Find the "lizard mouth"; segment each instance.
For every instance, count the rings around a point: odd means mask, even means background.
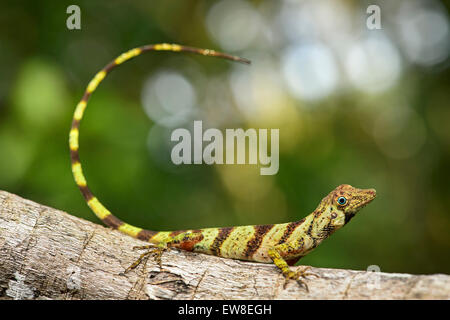
[[[376,198],[376,190],[374,189],[360,189],[359,191],[358,189],[358,194],[357,199],[359,200],[355,206],[345,214],[345,224],[347,224],[356,214],[356,213]]]
[[[355,208],[357,211],[361,209],[371,202],[376,198],[376,190],[374,189],[362,189],[358,198],[360,199],[360,200],[356,208]]]
[[[366,198],[365,204],[363,205],[366,205],[372,201],[376,198],[376,190],[372,188],[373,189],[369,189],[363,190]]]

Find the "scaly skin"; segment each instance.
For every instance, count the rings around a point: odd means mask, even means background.
[[[228,258],[268,263],[274,263],[281,271],[286,279],[295,279],[303,283],[299,278],[311,274],[307,272],[306,268],[297,272],[291,271],[289,267],[314,249],[325,239],[348,222],[359,210],[375,198],[376,194],[375,189],[358,189],[348,185],[340,185],[323,199],[314,212],[299,221],[280,224],[259,225],[189,230],[167,231],[160,232],[142,229],[123,222],[106,209],[90,190],[82,170],[79,154],[79,128],[90,96],[109,72],[122,63],[148,51],[159,51],[188,52],[208,56],[218,57],[238,62],[249,63],[247,60],[211,50],[188,47],[172,44],[155,44],[133,49],[121,55],[98,72],[89,84],[81,100],[76,107],[72,123],[69,140],[73,173],[75,181],[90,208],[105,224],[135,238],[152,243],[150,245],[136,248],[146,250],[134,264],[129,267],[127,271],[136,267],[145,256],[153,255],[159,263],[162,252],[170,247]]]

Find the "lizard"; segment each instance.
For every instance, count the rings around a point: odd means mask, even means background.
[[[83,172],[79,155],[79,137],[80,123],[83,117],[89,98],[108,73],[121,64],[145,52],[154,51],[187,52],[207,56],[217,57],[248,64],[249,60],[219,52],[214,50],[202,49],[173,44],[162,43],[144,46],[132,49],[120,55],[97,73],[89,83],[81,100],[77,105],[73,116],[69,139],[72,172],[76,183],[89,207],[102,222],[108,226],[132,237],[148,242],[150,244],[133,248],[147,250],[131,265],[124,272],[136,268],[145,257],[152,255],[161,267],[161,254],[171,247],[193,252],[214,255],[220,257],[266,263],[273,263],[281,272],[285,278],[285,284],[291,279],[297,280],[301,284],[308,288],[302,278],[312,275],[318,276],[307,270],[311,267],[300,268],[295,271],[291,270],[290,266],[294,265],[298,260],[312,251],[325,239],[349,222],[359,210],[372,201],[376,196],[376,189],[359,189],[346,184],[339,185],[323,199],[312,213],[298,221],[276,224],[256,225],[171,231],[152,231],[133,226],[119,219],[106,208],[90,190]]]

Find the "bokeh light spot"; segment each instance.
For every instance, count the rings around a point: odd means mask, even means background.
[[[170,71],[161,71],[154,76],[148,79],[144,84],[142,92],[142,101],[144,109],[149,118],[161,125],[170,127],[178,125],[186,121],[194,111],[194,107],[196,103],[196,94],[190,82],[184,78],[181,74]]]
[[[257,36],[262,26],[258,12],[253,9],[250,4],[242,1],[227,0],[216,3],[209,11],[206,19],[206,23],[208,30],[211,34],[220,44],[223,49],[230,51],[234,51],[241,50],[249,46]]]
[[[394,85],[398,79],[401,71],[401,58],[396,48],[387,37],[380,33],[373,34],[354,44],[349,50],[346,58],[345,65],[348,77],[350,82],[354,87],[359,89],[368,93],[375,93],[383,91]]]
[[[289,48],[283,57],[282,64],[282,70],[289,89],[294,96],[300,99],[313,100],[322,98],[332,93],[336,86],[338,78],[338,71],[333,54],[327,47],[319,43],[311,43],[303,45]]]
[[[444,10],[438,10],[439,5],[434,1],[419,2],[417,1],[404,1],[400,8],[397,20],[401,43],[403,45],[405,54],[410,61],[425,66],[430,66],[443,61],[448,57],[450,46],[449,27],[448,16]]]

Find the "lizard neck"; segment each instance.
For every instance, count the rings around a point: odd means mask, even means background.
[[[323,240],[327,238],[338,229],[342,226],[339,222],[337,225],[334,216],[335,208],[329,205],[319,205],[319,207],[312,213],[307,217],[310,222],[307,232],[307,235],[311,238],[312,242],[312,248],[317,247]]]

